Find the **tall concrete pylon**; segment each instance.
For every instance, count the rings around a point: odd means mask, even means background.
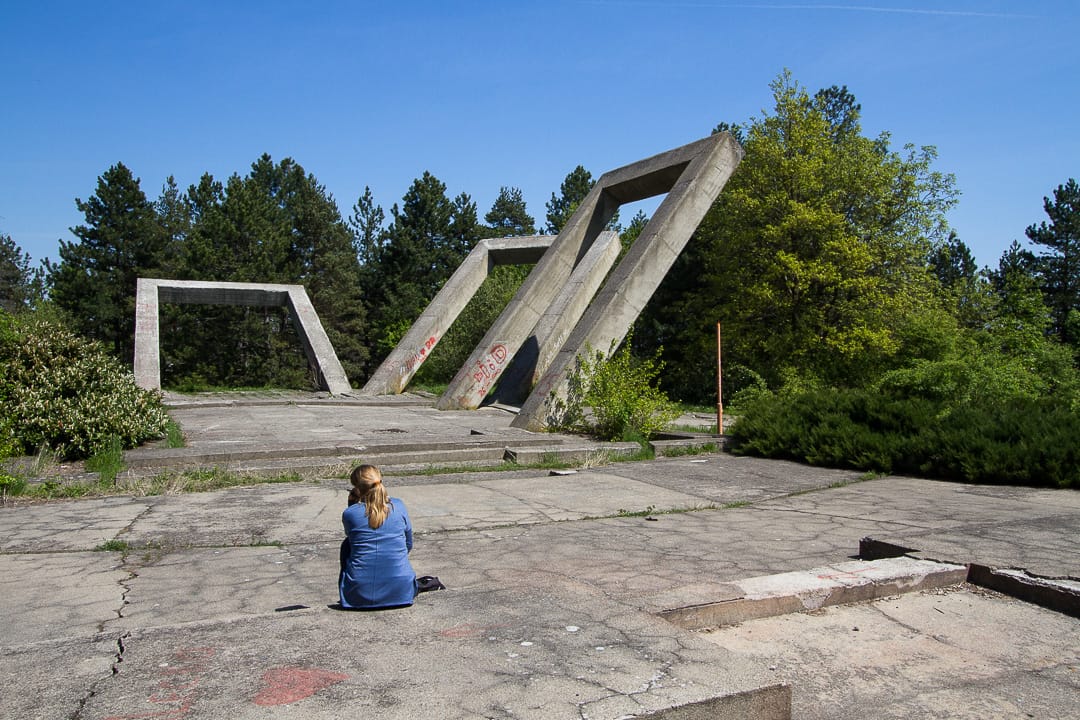
[[[537,430],[547,426],[551,393],[564,394],[567,373],[586,344],[606,350],[613,341],[620,342],[684,247],[744,154],[742,148],[728,133],[720,133],[603,174],[538,264],[435,405],[441,409],[473,409],[480,404],[537,325],[573,272],[621,205],[667,192],[667,196],[553,360],[512,425]]]

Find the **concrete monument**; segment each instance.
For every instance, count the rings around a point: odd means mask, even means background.
[[[300,285],[192,281],[139,278],[137,284],[134,371],[137,385],[147,389],[160,389],[159,320],[159,302],[183,304],[211,304],[286,307],[300,337],[301,342],[310,363],[316,369],[319,386],[334,394],[345,394],[351,391],[350,384],[304,288]]]
[[[567,374],[586,345],[605,350],[621,340],[650,298],[744,155],[741,147],[728,133],[721,133],[603,174],[436,404],[439,409],[472,409],[481,403],[525,343],[535,334],[541,319],[549,312],[558,313],[553,304],[579,262],[583,259],[621,205],[657,195],[668,194],[620,264],[612,274],[540,378],[513,425],[537,430],[547,426],[552,394],[564,394]]]

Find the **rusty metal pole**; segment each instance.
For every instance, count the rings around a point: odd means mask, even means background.
[[[719,321],[717,323],[717,434],[723,436],[723,417],[722,394],[722,373],[721,350],[721,325]]]

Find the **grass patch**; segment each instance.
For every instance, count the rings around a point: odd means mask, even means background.
[[[190,470],[177,473],[162,473],[149,478],[130,479],[119,483],[102,481],[89,483],[47,481],[35,484],[25,483],[18,495],[29,500],[51,500],[126,495],[142,497],[195,492],[206,492],[230,487],[301,482],[303,476],[294,472],[270,476],[263,476],[240,473],[217,468],[202,470]]]
[[[706,443],[701,445],[679,446],[674,446],[662,448],[661,455],[667,457],[694,456],[704,454],[716,454],[719,450],[717,443]]]
[[[168,448],[176,449],[185,447],[186,443],[181,427],[176,421],[170,418],[166,425],[166,443]]]
[[[682,423],[676,423],[666,426],[663,432],[670,433],[675,433],[682,432],[698,434],[702,433],[713,434],[717,434],[715,422],[710,425],[702,425]]]
[[[130,545],[126,541],[114,538],[114,539],[107,540],[93,549],[96,552],[126,552],[130,550]]]
[[[649,505],[644,510],[636,511],[628,511],[623,509],[619,509],[615,517],[643,517],[653,515],[656,509],[654,505]]]
[[[436,396],[442,395],[449,386],[449,382],[433,382],[415,381],[408,386],[407,391],[414,393],[424,393]]]
[[[85,460],[85,467],[88,472],[98,472],[102,483],[115,483],[118,473],[124,468],[123,459],[123,451],[119,437],[114,436],[109,438],[105,447]]]

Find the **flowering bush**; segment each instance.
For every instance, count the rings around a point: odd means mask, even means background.
[[[26,451],[45,446],[67,459],[85,457],[108,447],[111,438],[117,438],[124,449],[163,435],[168,418],[159,393],[143,390],[136,385],[132,374],[98,344],[81,338],[55,322],[29,316],[16,317],[0,312],[0,365],[5,369],[0,384],[0,425],[12,428],[20,450]]]

